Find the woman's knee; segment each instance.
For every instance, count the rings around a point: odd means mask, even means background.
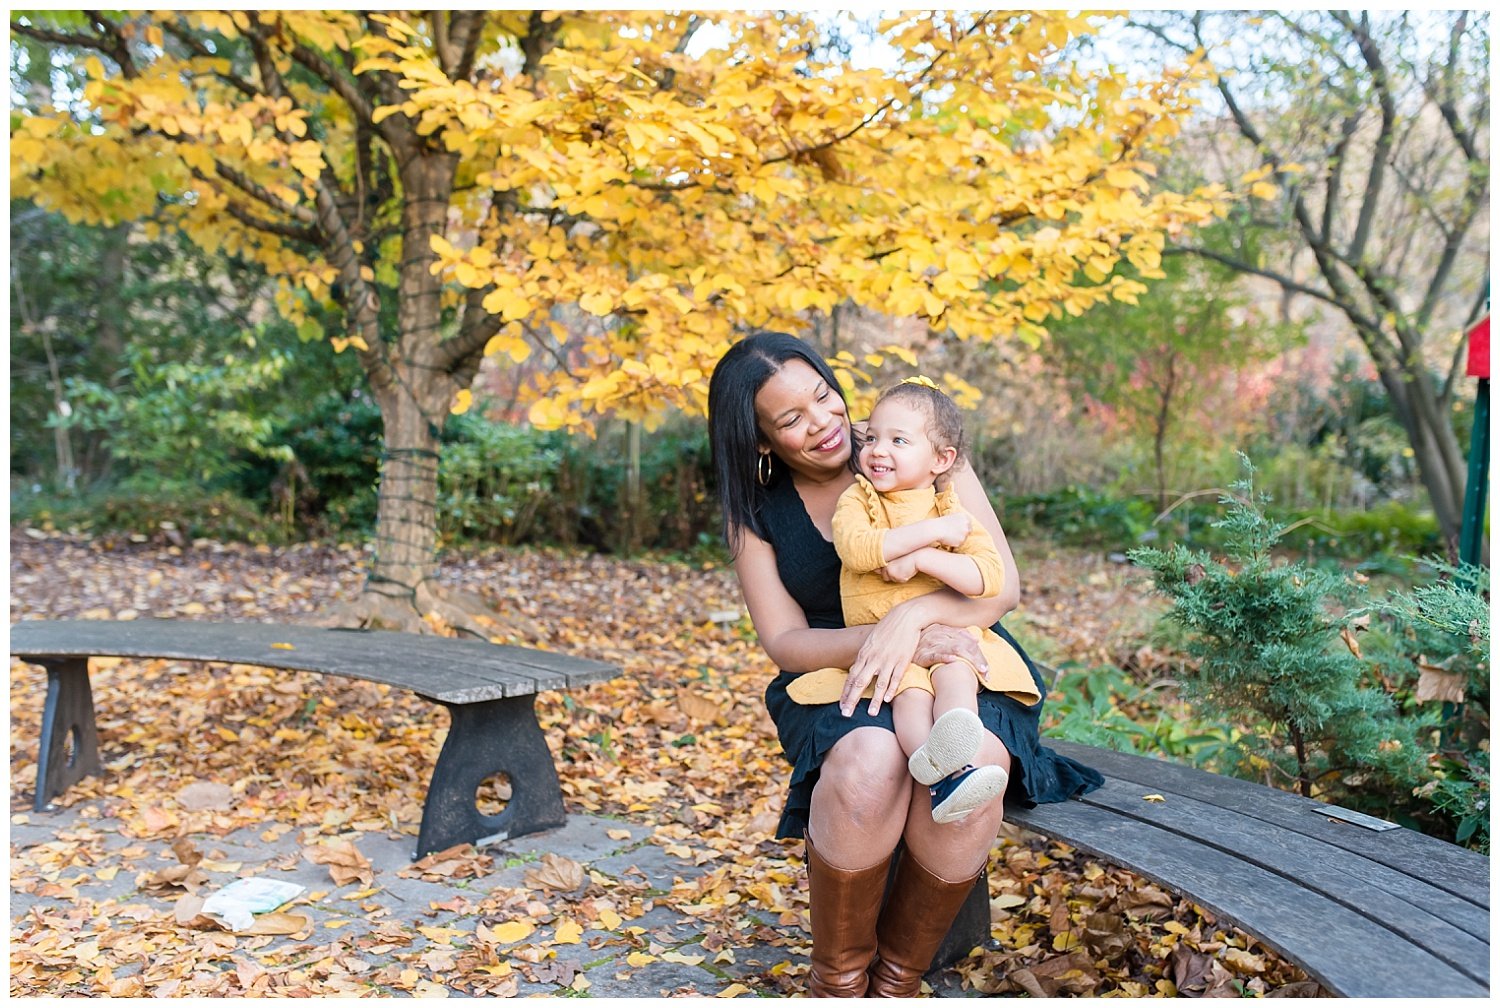
[[[1012,766],[1012,756],[1003,743],[994,735],[987,731],[982,734],[977,765],[997,765],[1009,772]]]
[[[843,818],[885,820],[895,810],[904,808],[908,800],[910,781],[905,755],[893,733],[880,728],[861,728],[847,734],[825,755],[820,771],[816,795],[819,801],[828,803],[828,810]]]

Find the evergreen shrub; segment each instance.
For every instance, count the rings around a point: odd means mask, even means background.
[[[1204,706],[1200,714],[1243,729],[1236,742],[1240,774],[1294,789],[1305,795],[1393,814],[1427,775],[1427,755],[1423,743],[1435,719],[1421,712],[1405,717],[1370,666],[1357,652],[1349,604],[1358,590],[1345,573],[1276,560],[1273,554],[1285,527],[1268,519],[1253,489],[1253,467],[1242,457],[1246,478],[1231,485],[1236,494],[1221,499],[1228,512],[1215,526],[1224,534],[1224,559],[1179,545],[1169,549],[1132,549],[1130,559],[1153,573],[1155,587],[1173,601],[1167,617],[1186,631],[1186,650],[1196,663],[1183,678],[1184,696]]]

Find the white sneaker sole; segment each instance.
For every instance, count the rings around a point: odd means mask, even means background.
[[[982,723],[976,714],[965,709],[955,709],[945,713],[934,722],[927,742],[912,753],[908,763],[909,774],[920,783],[929,786],[975,762],[984,730]]]
[[[943,802],[932,808],[932,816],[935,823],[944,824],[960,820],[993,800],[1004,792],[1008,783],[1008,774],[999,766],[983,766],[978,768]]]

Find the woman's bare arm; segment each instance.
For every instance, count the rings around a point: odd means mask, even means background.
[[[793,672],[804,672],[827,667],[848,668],[874,627],[868,625],[837,629],[810,628],[802,608],[785,589],[777,569],[774,548],[751,533],[746,533],[734,565],[744,599],[763,649],[779,668]]]

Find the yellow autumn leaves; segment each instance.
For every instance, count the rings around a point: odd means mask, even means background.
[[[686,16],[641,11],[548,13],[546,37],[527,41],[525,12],[491,13],[474,60],[458,60],[435,15],[310,11],[143,14],[138,30],[151,47],[127,76],[91,55],[84,97],[100,125],[82,130],[51,109],[17,117],[12,132],[12,191],[92,223],[165,212],[204,246],[253,258],[280,280],[276,307],[296,325],[316,328],[314,306],[335,310],[335,233],[324,233],[331,200],[380,235],[378,247],[358,248],[360,278],[395,299],[398,264],[431,254],[445,309],[458,309],[472,292],[501,325],[483,352],[517,365],[539,352],[558,365],[533,370],[525,391],[535,425],[582,428],[606,413],[651,423],[667,409],[701,411],[713,362],[747,328],[799,330],[844,302],[922,320],[957,339],[1040,341],[1049,320],[1112,299],[1133,302],[1149,278],[1158,275],[1165,235],[1206,221],[1226,205],[1223,190],[1172,193],[1155,186],[1152,159],[1176,134],[1208,69],[1194,61],[1140,81],[1073,65],[1065,46],[1100,22],[1064,12],[902,14],[881,23],[890,66],[860,69],[807,55],[821,28],[802,14],[715,13],[723,48],[700,51],[685,43]],[[391,154],[377,139],[402,135],[455,158],[443,234],[420,231],[421,249],[404,248],[402,192],[370,190],[369,162]],[[335,89],[311,86],[297,64],[348,66]],[[338,348],[371,349],[355,335],[329,331]],[[427,341],[453,335],[426,329],[397,338]],[[253,58],[243,36],[264,27]],[[162,210],[159,192],[181,197]],[[1255,196],[1270,184],[1247,178]]]

